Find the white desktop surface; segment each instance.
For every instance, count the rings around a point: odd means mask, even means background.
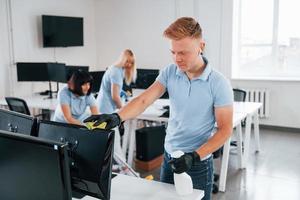
[[[156,181],[150,181],[145,179],[128,176],[119,174],[112,179],[111,190],[111,200],[201,200],[204,195],[204,191],[200,190],[194,189],[192,194],[183,196],[177,195],[174,184],[168,184]],[[97,198],[86,196],[80,200],[97,200]],[[73,200],[78,200],[74,198],[73,198]]]
[[[51,99],[47,98],[49,96],[44,96],[37,94],[31,94],[33,95],[25,96],[15,96],[17,97],[25,100],[29,108],[40,109],[45,109],[54,111],[56,109],[57,103],[57,98],[55,97]],[[7,105],[7,104],[4,98],[2,99],[0,99],[0,105]]]
[[[244,151],[239,153],[239,163],[240,168],[246,168],[249,155],[250,147],[251,124],[253,123],[254,125],[255,151],[260,151],[259,123],[258,111],[262,107],[262,103],[250,102],[234,102],[233,109],[233,127],[237,127],[237,134],[240,144],[243,139],[244,145]],[[135,134],[130,133],[135,131],[136,127],[136,120],[140,119],[144,120],[159,121],[168,121],[168,118],[159,116],[165,111],[162,106],[169,105],[169,99],[158,99],[141,114],[134,119],[129,120],[125,123],[125,127],[124,143],[122,148],[125,153],[128,145],[129,147],[128,158],[127,162],[131,165],[133,160],[133,155],[135,143]],[[45,96],[41,96],[35,93],[34,95],[26,97],[22,97],[27,103],[29,107],[33,108],[55,110],[57,103],[57,99],[45,99]],[[229,138],[225,144],[224,148],[225,147],[223,155],[221,171],[220,175],[219,188],[220,191],[225,191],[226,180],[228,163],[229,151],[229,146],[231,138]],[[245,118],[246,120],[245,136],[242,140],[242,132],[241,123]],[[133,95],[134,97],[143,92],[145,90],[133,90]],[[0,105],[6,105],[5,99],[0,99]],[[239,146],[239,151],[242,151],[241,144],[237,146]]]
[[[239,168],[246,168],[248,159],[250,138],[251,130],[251,124],[254,123],[254,135],[255,139],[256,151],[260,151],[259,127],[258,110],[262,107],[262,103],[250,102],[234,102],[233,107],[233,127],[236,127],[237,129],[236,133],[238,145],[238,164]],[[125,124],[125,132],[124,136],[123,147],[122,147],[124,155],[127,150],[128,145],[128,157],[127,161],[130,166],[133,162],[133,157],[135,145],[135,136],[134,132],[137,128],[137,120],[147,120],[163,122],[168,121],[168,118],[164,117],[160,117],[164,111],[163,106],[169,105],[169,99],[158,99],[151,105],[140,115],[134,119],[128,120]],[[229,156],[229,152],[231,136],[224,145],[222,161],[219,184],[219,190],[224,192],[225,191],[227,172]],[[245,137],[244,141],[242,137],[242,132],[241,123],[245,118],[246,120]],[[242,142],[244,142],[244,153],[242,150]],[[252,118],[254,119],[252,122]]]

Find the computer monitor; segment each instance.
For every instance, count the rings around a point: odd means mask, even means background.
[[[18,81],[25,81],[36,82],[34,81],[43,82],[49,82],[49,93],[47,90],[46,94],[49,94],[49,98],[52,98],[52,90],[51,81],[53,82],[57,82],[57,88],[56,93],[58,90],[58,82],[66,83],[67,81],[67,71],[64,63],[28,63],[18,62],[17,65],[17,71]]]
[[[114,135],[114,131],[96,130],[91,131],[82,126],[68,124],[50,121],[41,121],[39,124],[38,137],[63,142],[69,144],[69,152],[71,163],[70,167],[71,173],[73,194],[87,195],[106,200],[110,199],[111,174],[112,166],[113,153]]]
[[[63,83],[67,82],[67,71],[64,63],[30,63],[18,62],[17,65],[17,77],[18,81],[25,81],[36,82],[34,81],[43,82],[50,81],[59,82],[63,82]]]
[[[102,79],[104,75],[105,71],[93,71],[89,72],[93,78],[93,82],[94,80],[93,84],[92,93],[96,93],[99,92],[100,87],[101,85]]]
[[[156,79],[159,74],[159,70],[157,69],[137,69],[137,78],[135,84],[133,84],[133,88],[143,89],[147,89],[149,87],[154,83]]]
[[[67,152],[67,145],[51,141],[44,140],[34,137],[13,133],[15,134],[0,130],[0,186],[1,199],[10,200],[30,199],[35,200],[39,199],[42,200],[71,200],[72,197],[71,192],[68,157]]]
[[[0,109],[0,130],[8,131],[10,132],[19,133],[27,135],[35,135],[37,131],[36,132],[37,121],[36,119],[30,116],[23,114],[7,110],[3,109]]]
[[[39,81],[37,82],[49,81],[48,70],[48,63],[32,63],[18,62],[16,66],[17,66],[17,80],[20,81],[28,81],[32,82]]]
[[[48,69],[49,81],[65,83],[67,82],[67,70],[64,63],[48,63]]]
[[[89,66],[76,66],[66,65],[67,75],[67,80],[70,80],[71,77],[75,71],[80,70],[88,72],[89,70]]]

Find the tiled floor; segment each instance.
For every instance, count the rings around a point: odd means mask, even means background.
[[[220,192],[212,197],[213,200],[233,200],[237,199],[246,200],[283,200],[300,200],[300,133],[295,133],[269,130],[267,129],[261,129],[261,150],[258,154],[254,152],[254,141],[251,141],[251,147],[249,159],[248,168],[243,170],[237,168],[236,152],[233,148],[230,155],[226,189],[226,193]],[[139,171],[143,177],[149,174],[154,176],[155,180],[159,180],[159,169],[149,172],[145,172]],[[215,169],[217,173],[220,165],[220,160],[215,160]]]

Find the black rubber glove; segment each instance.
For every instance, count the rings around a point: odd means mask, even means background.
[[[187,171],[191,169],[192,166],[196,160],[200,160],[200,158],[199,154],[194,151],[194,152],[189,153],[185,153],[185,154],[178,158],[172,158],[168,163],[170,164],[173,171],[175,173],[179,174]]]
[[[93,115],[89,117],[83,121],[84,123],[89,122],[95,122],[94,126],[97,126],[104,122],[108,123],[107,124],[105,128],[107,130],[109,130],[120,125],[121,124],[121,120],[120,116],[116,113],[112,113],[114,114],[107,114]]]

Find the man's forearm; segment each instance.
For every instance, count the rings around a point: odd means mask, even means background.
[[[165,87],[157,81],[155,81],[150,87],[137,97],[131,100],[126,106],[122,107],[120,111],[118,113],[122,120],[123,121],[133,118],[139,115],[150,105],[157,99],[165,92]]]
[[[142,113],[147,108],[148,104],[139,96],[131,100],[128,104],[121,108],[121,109],[118,113],[122,120],[123,121],[134,118],[135,117]]]
[[[210,139],[197,150],[197,152],[200,156],[200,158],[204,158],[208,155],[214,152],[224,145],[224,144],[231,135],[232,133],[232,128],[228,127],[217,131]]]

